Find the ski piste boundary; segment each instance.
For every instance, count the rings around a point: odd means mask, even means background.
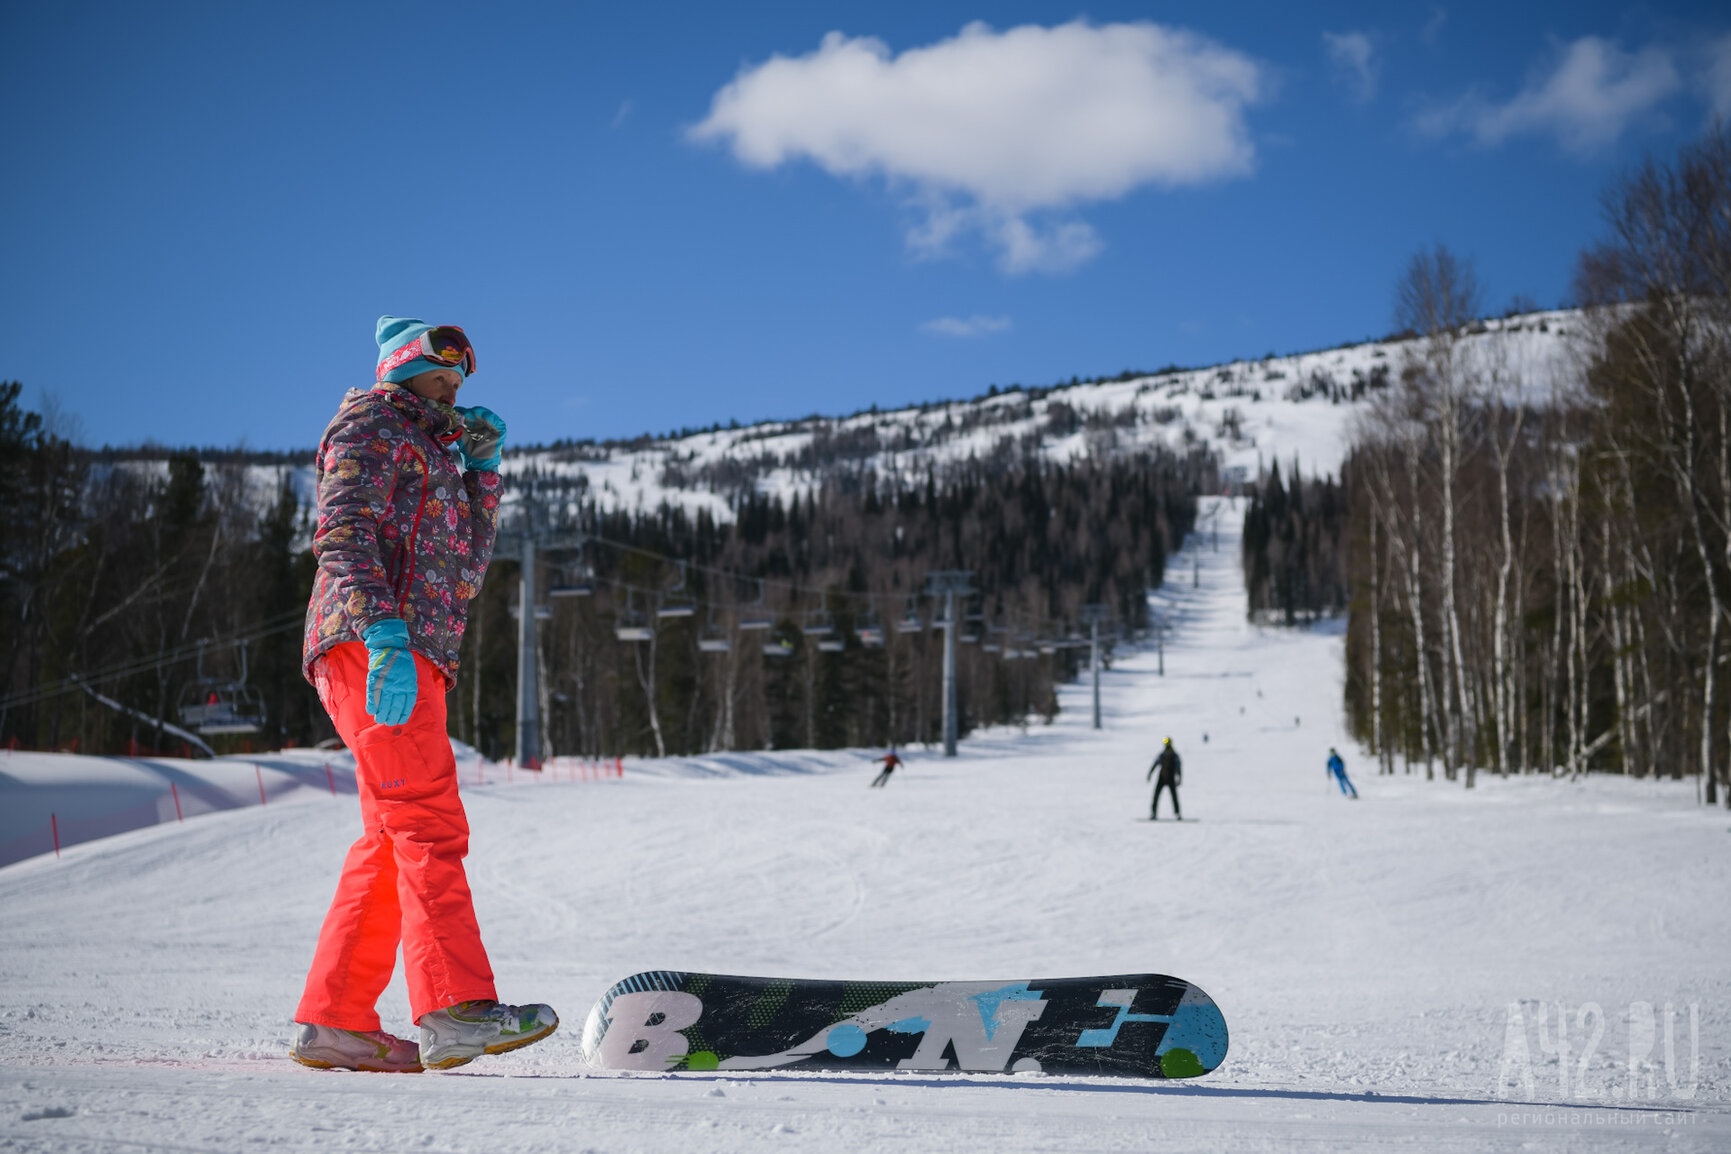
[[[1228,1031],[1222,1011],[1202,989],[1178,978],[1155,974],[999,981],[896,982],[781,979],[648,970],[613,984],[591,1008],[580,1041],[585,1061],[598,1069],[669,1072],[790,1070],[1044,1073],[1165,1079],[1201,1076],[1218,1067],[1227,1055]]]

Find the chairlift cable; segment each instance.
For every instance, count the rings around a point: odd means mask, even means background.
[[[676,558],[657,551],[610,538],[585,529],[582,534],[586,541],[665,564],[675,565],[680,570],[680,579],[672,591],[677,592],[684,588],[687,572],[696,572],[728,582],[756,582],[759,588],[759,601],[763,601],[763,591],[771,586],[793,595],[809,594],[810,587],[800,582],[748,576],[734,571],[703,564],[691,559]],[[864,601],[870,611],[875,612],[880,603],[908,602],[919,594],[867,592],[847,594],[850,599]],[[603,584],[614,590],[651,597],[669,591],[664,588],[639,585],[617,578],[596,578],[596,588]],[[691,599],[685,603],[691,605],[691,611],[663,614],[657,611],[656,616],[690,616],[699,608],[713,609],[718,606],[737,610],[747,607],[739,603]],[[1042,618],[1035,625],[1058,624]],[[819,589],[820,595],[827,598],[827,587]],[[897,632],[910,632],[899,623]]]
[[[166,650],[145,658],[137,658],[100,669],[88,674],[72,674],[58,682],[0,699],[0,711],[33,704],[92,685],[100,684],[186,661],[197,656],[200,642],[190,642],[170,650]],[[228,649],[302,627],[305,619],[304,611],[296,610],[271,619],[253,630],[223,638],[205,639],[202,643],[209,649]]]

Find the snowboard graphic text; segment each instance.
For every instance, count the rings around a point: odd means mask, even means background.
[[[988,982],[890,983],[780,980],[660,971],[637,974],[613,986],[592,1008],[582,1037],[586,1060],[601,1068],[643,1071],[813,1069],[1076,1073],[1165,1078],[1197,1076],[1217,1067],[1226,1055],[1227,1031],[1220,1009],[1197,987],[1164,975]]]

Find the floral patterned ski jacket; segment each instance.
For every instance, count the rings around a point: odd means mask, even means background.
[[[379,620],[398,616],[407,623],[411,647],[455,680],[469,601],[478,593],[494,547],[499,515],[500,477],[495,471],[462,471],[461,457],[453,447],[464,432],[461,415],[387,382],[368,390],[350,389],[324,434],[316,462],[318,519],[312,546],[318,567],[303,634],[303,671],[310,681],[315,660],[338,643],[360,640],[362,631]]]

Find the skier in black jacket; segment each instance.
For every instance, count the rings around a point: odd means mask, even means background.
[[[1151,804],[1151,820],[1158,820],[1158,802],[1162,790],[1169,790],[1175,819],[1182,820],[1177,788],[1181,781],[1181,761],[1172,744],[1171,737],[1166,737],[1163,741],[1162,749],[1144,779],[1152,779],[1157,771],[1159,775]]]

